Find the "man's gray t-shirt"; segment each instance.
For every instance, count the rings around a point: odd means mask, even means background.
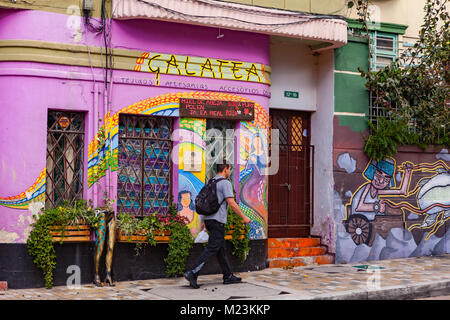
[[[226,224],[227,220],[227,201],[222,201],[228,197],[234,198],[233,188],[231,182],[227,179],[219,181],[216,185],[217,191],[217,195],[219,204],[222,203],[217,213],[209,216],[204,216],[204,220],[215,220],[221,223]],[[216,180],[223,177],[221,175],[217,175],[213,178]]]

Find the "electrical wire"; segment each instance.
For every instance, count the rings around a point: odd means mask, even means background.
[[[270,8],[259,6],[255,6],[265,9],[271,9],[280,11],[280,12],[262,12],[263,14],[266,13],[272,15],[287,16],[291,17],[296,16],[311,16],[311,15],[324,18],[331,19],[343,19],[343,16],[329,14],[327,15],[296,11],[288,10],[284,9]],[[239,11],[242,11],[250,13],[254,13],[255,11],[254,9],[241,7],[231,7],[225,4],[223,0],[192,0],[199,3],[200,3],[217,7]],[[233,3],[237,5],[242,5],[239,3]]]
[[[283,23],[265,23],[251,22],[231,17],[223,16],[205,16],[188,14],[165,7],[158,4],[148,2],[144,0],[136,0],[138,1],[157,8],[162,9],[173,14],[177,14],[183,16],[194,18],[205,19],[225,19],[232,20],[244,23],[263,26],[273,27],[277,26],[279,27],[291,25],[300,24],[311,22],[317,20],[329,19],[334,16],[314,16],[301,20]],[[343,19],[336,16],[332,19]]]

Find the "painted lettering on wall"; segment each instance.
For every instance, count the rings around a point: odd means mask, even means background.
[[[254,103],[251,102],[237,101],[213,100],[199,99],[180,98],[179,104],[179,109],[180,117],[205,118],[210,118],[214,119],[219,117],[224,119],[241,120],[250,121],[254,119]]]
[[[133,70],[140,72],[149,72],[155,74],[155,84],[160,85],[160,75],[163,74],[185,76],[217,79],[232,80],[270,84],[270,75],[271,71],[270,67],[259,63],[235,61],[205,57],[197,57],[157,53],[144,52],[137,60]]]
[[[259,95],[269,97],[271,96],[269,86],[267,89],[261,88],[256,88],[240,86],[234,85],[235,86],[225,85],[215,85],[211,83],[192,82],[182,81],[160,81],[159,87],[163,87],[176,88],[198,90],[205,90],[225,92],[242,94],[246,94]],[[153,86],[157,85],[153,79],[143,78],[125,77],[114,77],[114,82],[117,83],[134,85]]]

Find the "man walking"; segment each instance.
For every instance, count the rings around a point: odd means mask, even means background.
[[[223,274],[223,284],[239,283],[242,279],[233,275],[228,261],[226,257],[225,244],[225,225],[227,221],[227,206],[229,205],[233,211],[240,216],[245,224],[249,224],[251,220],[243,214],[234,198],[232,184],[228,179],[232,169],[230,164],[216,164],[217,174],[213,179],[223,179],[216,183],[218,203],[221,204],[217,213],[204,217],[204,222],[209,234],[209,238],[207,246],[194,264],[193,268],[185,273],[184,277],[188,280],[191,287],[196,289],[200,287],[197,283],[197,278],[205,263],[214,255],[216,255]]]

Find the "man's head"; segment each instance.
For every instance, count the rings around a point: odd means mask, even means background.
[[[230,164],[216,164],[216,168],[217,174],[219,174],[223,175],[226,180],[231,174],[231,172],[232,168]]]

